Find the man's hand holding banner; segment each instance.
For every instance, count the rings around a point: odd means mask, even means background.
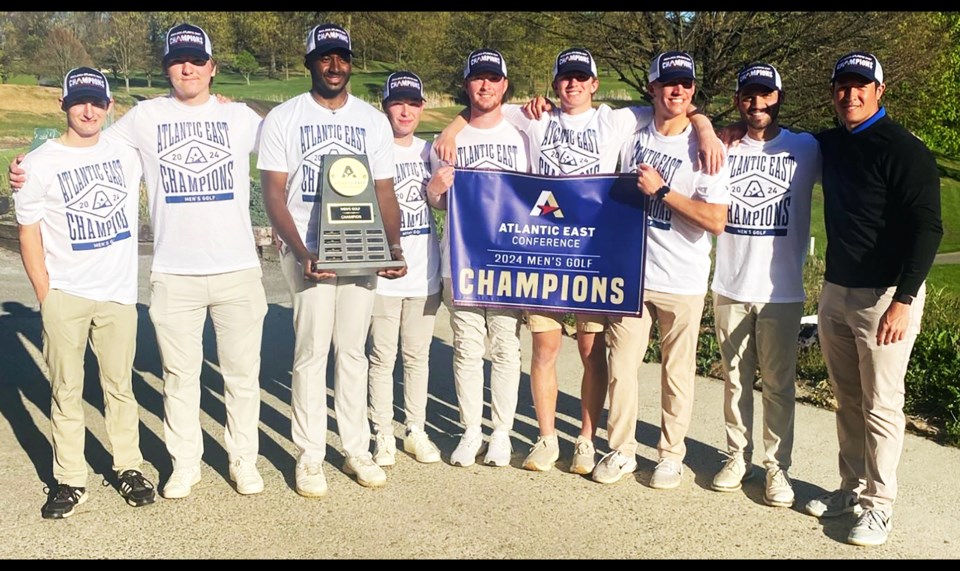
[[[453,302],[458,305],[525,308],[617,315],[639,315],[641,309],[646,227],[643,194],[636,189],[636,174],[552,177],[500,171],[458,169],[448,199],[448,228],[453,278]]]

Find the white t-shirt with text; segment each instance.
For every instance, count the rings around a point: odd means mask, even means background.
[[[529,154],[527,138],[506,120],[501,120],[495,127],[482,129],[467,125],[456,137],[456,167],[523,172],[529,172]],[[450,252],[449,233],[444,231],[441,246],[442,257],[441,274],[443,278],[452,278]],[[435,152],[431,152],[431,171],[435,172],[440,165],[440,160]],[[449,223],[449,210],[444,226]]]
[[[212,97],[204,104],[193,106],[184,104],[172,97],[161,97],[140,102],[104,131],[104,137],[138,148],[142,159],[154,239],[153,270],[162,273],[189,275],[211,275],[258,267],[260,263],[254,241],[250,215],[250,153],[255,152],[261,118],[244,103],[221,103]]]
[[[17,221],[21,226],[39,223],[50,288],[90,300],[135,304],[138,298],[138,228],[139,192],[142,172],[140,159],[135,151],[128,146],[111,142],[102,137],[96,145],[88,147],[68,147],[54,140],[48,140],[24,158],[21,166],[31,175],[14,197]]]
[[[652,117],[652,107],[630,107],[614,110],[605,104],[579,114],[566,114],[556,107],[536,120],[527,118],[519,105],[507,104],[503,106],[504,118],[523,132],[527,134],[531,149],[531,173],[554,176],[593,174],[610,174],[615,172],[622,145],[639,129],[648,124]]]
[[[407,265],[407,274],[397,279],[378,279],[377,294],[395,297],[421,297],[434,294],[440,290],[440,258],[439,243],[431,209],[426,200],[426,187],[430,177],[430,144],[415,136],[410,146],[404,146],[394,143],[394,158],[395,162],[394,187],[400,209],[401,223],[401,245]]]
[[[801,302],[805,300],[803,285],[803,266],[806,260],[810,230],[812,188],[820,178],[821,162],[818,142],[810,133],[795,133],[782,129],[771,141],[758,141],[747,136],[728,152],[731,203],[724,232],[717,238],[715,267],[712,286],[714,292],[742,302]]]
[[[307,249],[315,254],[318,250],[318,220],[321,196],[317,195],[321,174],[321,157],[325,155],[366,155],[373,180],[394,179],[393,132],[385,115],[369,104],[349,94],[343,107],[333,110],[320,106],[307,91],[279,105],[269,112],[264,120],[257,166],[261,170],[288,173],[286,190],[287,206]]]
[[[712,243],[710,234],[679,215],[674,214],[662,200],[652,196],[647,203],[647,245],[644,272],[644,289],[661,292],[688,295],[706,294],[707,290]],[[639,130],[631,143],[624,147],[621,159],[621,171],[636,172],[638,164],[647,163],[658,171],[672,191],[696,200],[718,204],[729,204],[728,173],[723,170],[712,176],[701,170],[694,170],[697,163],[698,139],[690,124],[680,135],[664,136],[657,132],[655,123],[651,122],[646,128]]]

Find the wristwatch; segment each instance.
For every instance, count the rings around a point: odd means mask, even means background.
[[[907,305],[911,305],[915,298],[915,296],[910,295],[903,293],[897,293],[893,294],[893,300]]]
[[[661,187],[655,193],[656,197],[662,200],[671,190],[670,186],[665,184]]]

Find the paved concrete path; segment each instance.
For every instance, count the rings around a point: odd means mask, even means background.
[[[574,340],[564,339],[559,365],[558,429],[562,435],[562,458],[553,472],[535,473],[520,469],[521,460],[538,433],[529,388],[530,339],[523,331],[523,370],[511,467],[451,467],[447,462],[461,431],[450,370],[451,336],[445,311],[438,320],[432,351],[428,429],[442,450],[443,463],[422,466],[401,452],[384,489],[365,490],[344,473],[329,387],[330,429],[326,468],[330,495],[320,500],[303,499],[293,490],[294,450],[290,437],[290,368],[293,335],[287,293],[275,262],[264,262],[269,307],[263,345],[260,467],[267,489],[257,496],[236,495],[227,476],[227,459],[222,443],[225,415],[214,342],[208,330],[201,402],[205,450],[202,478],[190,497],[135,509],[127,506],[112,487],[101,487],[101,475],[111,470],[101,413],[101,394],[93,381],[86,389],[90,499],[69,520],[51,521],[40,519],[44,483],[52,474],[48,411],[50,394],[40,349],[40,321],[29,285],[16,254],[0,249],[0,524],[0,558],[216,559],[398,559],[421,558],[481,559],[852,559],[872,558],[960,559],[960,484],[960,449],[944,447],[916,435],[906,436],[893,535],[885,546],[862,549],[843,543],[854,517],[819,521],[801,512],[805,501],[838,485],[834,414],[809,405],[798,404],[793,475],[798,501],[793,509],[773,509],[762,503],[762,477],[755,478],[739,492],[723,494],[708,489],[724,448],[721,382],[700,378],[681,488],[662,492],[645,486],[655,463],[659,424],[659,366],[642,365],[638,431],[639,470],[615,485],[604,486],[568,472],[572,444],[578,431],[580,366]],[[141,442],[149,478],[163,483],[172,469],[163,444],[161,370],[146,306],[142,304],[134,382],[141,409]],[[149,256],[141,257],[141,303],[145,305]],[[600,431],[598,446],[606,449],[606,432]]]
[[[953,252],[938,254],[935,258],[934,264],[960,264],[960,251],[956,252]]]

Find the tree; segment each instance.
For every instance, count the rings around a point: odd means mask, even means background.
[[[149,52],[148,36],[143,33],[148,27],[147,14],[140,12],[113,12],[110,19],[108,44],[109,62],[114,70],[124,81],[126,93],[130,92],[130,76],[133,71],[143,68]]]
[[[927,74],[923,79],[908,78],[888,86],[887,92],[897,118],[924,140],[932,150],[954,157],[960,156],[960,108],[956,103],[960,97],[960,13],[930,13],[933,33],[943,48],[937,58],[923,58],[924,65],[920,66]]]
[[[67,72],[76,67],[93,65],[92,60],[83,46],[71,30],[61,26],[56,26],[49,31],[41,48],[41,52],[44,56],[44,62],[39,68],[41,73],[55,78],[57,85],[61,84]]]
[[[717,124],[737,117],[732,101],[735,72],[749,61],[763,60],[776,66],[781,73],[787,95],[781,114],[782,123],[816,131],[834,123],[827,84],[836,58],[845,53],[857,50],[872,51],[881,60],[888,78],[896,84],[912,82],[929,89],[929,67],[916,65],[916,61],[937,62],[943,49],[942,34],[930,13],[916,12],[623,12],[551,13],[528,13],[531,24],[559,35],[567,42],[586,42],[601,66],[614,70],[618,78],[642,93],[646,92],[648,63],[658,52],[679,49],[692,54],[698,67],[698,91],[695,101]],[[888,91],[890,103],[900,105],[903,101]]]
[[[278,12],[278,25],[273,35],[273,39],[270,43],[271,54],[271,66],[275,65],[272,59],[283,69],[285,77],[289,81],[291,68],[301,69],[306,72],[303,63],[306,37],[311,26],[309,12]]]
[[[72,11],[70,12],[55,13],[55,22],[62,25],[70,30],[84,46],[86,50],[94,62],[107,64],[110,58],[108,42],[111,36],[110,25],[111,13],[102,11]]]
[[[14,43],[12,39],[13,31],[13,25],[8,16],[9,12],[0,12],[0,83],[7,83],[12,72],[12,68],[14,60]]]
[[[44,42],[51,28],[54,16],[54,12],[9,12],[9,21],[12,26],[12,32],[7,38],[10,54],[11,72],[23,73],[33,75],[39,80],[44,59],[41,50]]]
[[[536,93],[543,93],[552,78],[552,63],[556,54],[563,47],[560,37],[541,34],[539,29],[531,27],[529,14],[521,12],[462,12],[453,14],[448,38],[435,55],[444,67],[447,80],[445,86],[449,92],[461,94],[462,72],[465,60],[471,51],[485,47],[500,51],[506,61],[510,85],[510,96],[528,97]],[[461,103],[466,103],[462,97],[457,97]]]
[[[237,54],[233,64],[235,68],[245,79],[247,85],[250,85],[250,78],[252,74],[258,71],[260,67],[255,57],[248,50],[243,50]]]
[[[145,37],[147,48],[143,65],[146,77],[147,87],[152,87],[154,74],[162,73],[162,60],[166,33],[174,24],[174,19],[170,12],[146,12]]]

